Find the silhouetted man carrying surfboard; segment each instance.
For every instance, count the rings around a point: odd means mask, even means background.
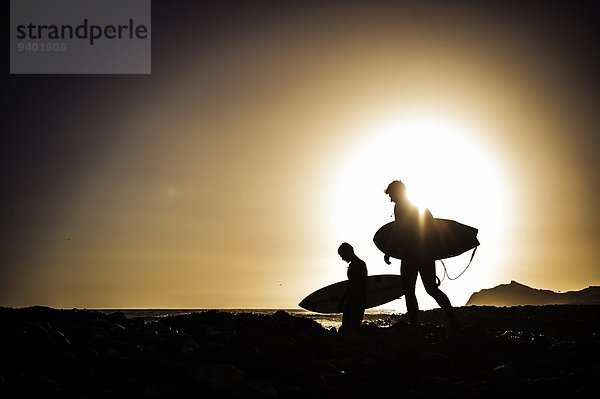
[[[338,253],[343,260],[349,263],[347,274],[348,278],[348,284],[347,289],[339,305],[339,310],[343,312],[342,319],[342,324],[338,332],[344,332],[358,328],[361,325],[366,306],[366,294],[367,270],[365,262],[355,255],[353,247],[347,243],[342,243],[338,249]]]
[[[451,331],[456,331],[459,324],[448,297],[441,291],[436,283],[435,264],[435,256],[428,250],[427,245],[430,240],[431,228],[433,221],[433,217],[430,211],[426,209],[422,212],[407,199],[405,184],[397,180],[390,183],[385,191],[389,196],[391,201],[395,203],[394,210],[394,227],[383,259],[389,266],[392,249],[395,242],[403,241],[405,249],[402,259],[400,270],[408,314],[411,324],[418,325],[418,304],[415,292],[416,280],[419,272],[425,289],[428,294],[432,296],[449,317]]]

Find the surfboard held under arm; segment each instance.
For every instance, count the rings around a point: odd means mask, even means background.
[[[475,248],[480,244],[477,237],[478,229],[460,223],[453,220],[441,219],[433,218],[433,224],[427,230],[424,235],[427,237],[422,244],[424,246],[423,253],[429,254],[435,259],[444,259],[457,256],[467,251]],[[394,258],[401,259],[405,258],[407,254],[414,253],[415,238],[407,235],[415,232],[396,232],[395,237],[392,238],[394,231],[394,222],[390,222],[380,228],[375,234],[373,240],[378,249]],[[402,234],[407,234],[406,238]]]
[[[400,275],[374,275],[367,277],[366,288],[367,301],[366,302],[366,308],[370,308],[387,303],[402,296],[403,295]],[[339,313],[338,307],[346,290],[348,283],[348,279],[325,287],[315,291],[302,300],[298,305],[307,310],[320,313]]]

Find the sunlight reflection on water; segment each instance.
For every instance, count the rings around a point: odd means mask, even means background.
[[[128,318],[143,318],[146,323],[153,322],[165,317],[190,314],[196,312],[202,312],[210,309],[122,309],[106,309],[101,312],[108,313],[121,312]],[[294,316],[303,316],[315,320],[326,329],[335,328],[339,328],[341,321],[341,314],[320,314],[298,309],[287,309],[286,312]],[[362,323],[373,323],[380,327],[387,327],[396,322],[401,314],[396,311],[379,309],[377,310],[367,310]],[[277,309],[211,309],[214,310],[235,313],[250,313],[270,315],[275,313]]]

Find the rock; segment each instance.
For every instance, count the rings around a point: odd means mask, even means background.
[[[57,394],[60,390],[60,384],[55,380],[43,375],[34,374],[27,379],[27,386],[24,388],[28,391],[44,394],[44,396],[49,396],[52,394]]]
[[[53,338],[49,332],[48,328],[39,323],[26,322],[24,328],[24,333],[21,338],[21,342],[33,348],[43,349],[47,349],[53,347],[55,343]]]
[[[46,352],[41,356],[42,364],[41,372],[45,375],[56,376],[72,374],[78,371],[79,365],[76,356],[70,352],[55,350]]]
[[[56,346],[62,349],[70,349],[72,345],[71,339],[66,336],[63,332],[58,330],[54,330],[52,333],[52,336],[54,340]]]
[[[261,336],[255,336],[250,340],[255,343],[259,354],[267,359],[275,362],[280,361],[287,361],[290,359],[295,357],[296,353],[296,349],[292,343],[285,339],[277,337]]]
[[[292,399],[302,399],[306,398],[306,395],[300,387],[296,386],[283,386],[278,389],[281,398]]]
[[[74,345],[73,349],[73,353],[75,354],[78,361],[80,365],[84,366],[88,362],[98,359],[100,357],[97,351],[92,348],[88,346],[80,345]]]
[[[160,384],[151,384],[144,387],[142,394],[142,399],[167,399],[174,398],[191,397],[191,395],[186,396],[184,391],[180,387],[176,385]],[[203,392],[203,394],[198,396],[204,399],[209,399],[210,396],[207,397],[207,393]]]
[[[305,368],[309,374],[325,375],[328,374],[339,374],[340,372],[338,368],[331,363],[327,361],[321,360],[311,360],[313,361],[308,361],[303,364]]]
[[[311,353],[303,352],[305,353],[300,353],[295,359],[295,363],[299,365],[304,365],[306,362],[313,361],[317,360],[317,357],[315,353]]]
[[[556,376],[560,374],[560,370],[556,363],[543,359],[533,359],[528,362],[526,372],[528,377],[533,378],[540,378]]]
[[[440,377],[428,377],[420,380],[416,385],[418,392],[429,393],[438,395],[442,395],[445,397],[451,397],[451,393],[452,387],[449,379],[444,378]]]
[[[439,353],[422,353],[415,356],[415,366],[427,376],[434,376],[438,377],[443,376],[449,376],[456,369],[453,360],[446,355]]]
[[[222,391],[230,389],[244,382],[245,378],[245,373],[241,370],[234,366],[229,364],[217,364],[199,368],[195,371],[194,376],[195,381],[216,391]]]
[[[590,374],[596,378],[600,379],[600,362],[595,362],[590,368]]]
[[[497,391],[502,392],[514,392],[518,390],[523,383],[523,379],[518,373],[515,368],[510,365],[504,364],[493,369],[489,374],[487,380],[491,387]]]
[[[258,398],[265,399],[277,399],[278,395],[277,391],[273,385],[265,381],[248,381],[243,384],[244,389],[249,393]]]
[[[487,333],[482,326],[473,324],[474,325],[468,325],[459,330],[459,334],[472,340],[476,343],[480,345],[484,343],[487,338]]]
[[[540,395],[545,397],[552,396],[570,396],[570,388],[568,382],[565,378],[559,377],[544,377],[540,378],[536,378],[527,380],[527,384],[528,388],[533,394],[534,391],[536,395]]]
[[[192,373],[188,367],[185,364],[174,361],[164,359],[161,362],[159,370],[159,375],[161,380],[168,383],[180,385],[192,381]]]
[[[199,360],[205,362],[223,363],[230,359],[230,351],[228,347],[223,344],[219,343],[206,343],[208,344],[201,345],[196,351]]]
[[[100,358],[103,359],[101,360],[120,362],[126,360],[126,358],[122,356],[121,355],[119,351],[113,348],[108,348],[101,352]]]
[[[107,315],[107,319],[114,323],[127,323],[127,318],[124,313],[120,311],[110,313]]]
[[[346,352],[346,356],[353,357],[358,357],[362,355],[363,351],[363,347],[358,345],[357,346],[353,346],[349,348]]]

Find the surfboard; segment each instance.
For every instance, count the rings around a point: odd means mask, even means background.
[[[434,218],[432,224],[428,229],[424,252],[438,260],[457,256],[469,250],[476,248],[480,243],[477,237],[478,229],[460,223],[453,220],[441,219]],[[403,233],[399,233],[399,237],[396,237],[390,248],[388,254],[392,257],[399,259],[404,259],[410,252],[414,253],[414,248],[410,247],[415,241],[413,237],[402,237]],[[394,226],[394,222],[390,222],[380,228],[375,234],[373,240],[378,249],[385,253],[388,248]]]
[[[400,297],[403,295],[400,275],[374,275],[367,277],[367,299],[366,308],[370,308],[384,304]],[[299,306],[307,310],[320,313],[338,313],[338,305],[344,294],[349,280],[345,280],[325,287],[313,292],[300,302]]]

